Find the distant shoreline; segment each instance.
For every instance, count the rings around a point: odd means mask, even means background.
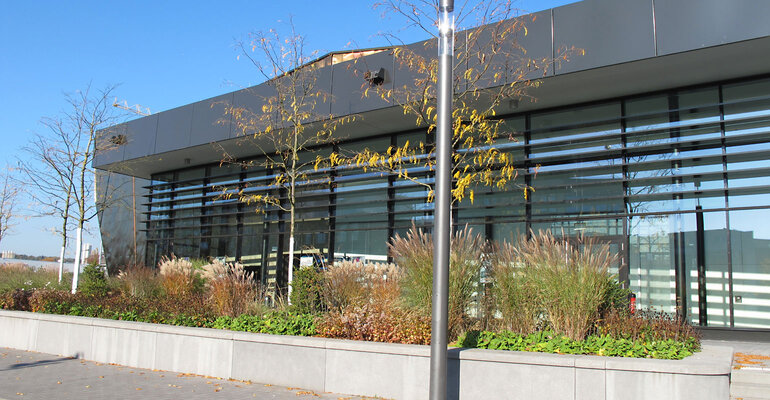
[[[4,258],[0,258],[0,264],[24,264],[34,268],[43,268],[54,269],[58,270],[58,261],[29,260],[13,258],[13,259]],[[64,262],[64,271],[72,271],[74,263],[69,262]]]

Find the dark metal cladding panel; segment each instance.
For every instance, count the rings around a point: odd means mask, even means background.
[[[93,166],[102,166],[118,162],[123,161],[126,145],[125,143],[121,144],[120,139],[124,138],[127,127],[125,123],[105,129],[99,132],[101,138],[97,146],[97,150],[94,157]]]
[[[556,54],[562,49],[574,47],[585,51],[585,55],[572,54],[567,62],[556,66],[556,73],[561,74],[621,63],[655,56],[655,48],[651,0],[591,0],[567,5],[554,9],[554,50]]]
[[[526,51],[526,58],[540,62],[545,59],[552,57],[552,37],[551,10],[546,10],[522,17],[526,28],[526,32],[519,30],[515,38],[518,42]],[[534,79],[553,75],[553,70],[549,68],[545,71],[532,69],[531,73],[525,76],[526,79]],[[524,61],[524,57],[518,61],[520,62]]]
[[[143,197],[148,191],[142,187],[149,185],[150,181],[120,174],[97,170],[96,175],[96,185],[99,198],[105,200],[106,208],[98,214],[99,226],[107,265],[111,268],[118,268],[135,263],[143,263],[145,256],[146,234],[141,231],[144,227],[142,220],[142,209]]]
[[[155,147],[158,117],[158,113],[150,116],[133,120],[126,123],[125,133],[126,137],[125,151],[123,159],[129,160],[150,155],[155,153]]]
[[[168,151],[184,148],[190,146],[190,138],[193,110],[193,104],[184,106],[166,111],[159,114],[158,127],[155,148],[155,153],[162,153]]]
[[[416,79],[424,79],[425,74],[411,70],[407,64],[409,59],[408,57],[400,56],[394,58],[394,71],[392,75],[396,101],[392,104],[401,104],[405,102],[405,97],[399,94],[408,91],[414,91],[415,85],[417,84]],[[411,52],[419,57],[425,57],[431,59],[435,59],[437,55],[436,39],[410,44],[405,46],[404,53]],[[413,116],[402,116],[405,118],[413,119]]]
[[[479,30],[458,32],[456,39],[456,47],[459,52],[465,52],[464,48],[468,42],[468,54],[462,56],[467,62],[467,67],[475,72],[473,76],[474,82],[467,86],[465,80],[460,80],[457,90],[470,90],[477,88],[500,86],[506,83],[519,82],[523,80],[536,79],[553,74],[550,61],[552,55],[551,46],[551,26],[550,9],[536,14],[522,16],[516,19],[488,25]],[[493,36],[504,36],[502,44],[497,50],[491,50]],[[476,74],[480,71],[487,71],[480,77]]]
[[[262,107],[270,97],[275,95],[275,89],[265,83],[260,85],[251,87],[237,91],[233,93],[233,106],[239,108],[243,108],[253,113],[259,113]],[[230,137],[233,138],[243,136],[243,132],[238,127],[236,121],[231,120],[232,128],[231,127]],[[264,123],[258,123],[259,128],[263,128],[267,125]]]
[[[770,16],[770,1],[758,0],[655,0],[655,9],[658,55],[663,55],[733,42],[762,37],[770,35],[770,25],[767,20]]]
[[[331,95],[332,93],[332,66],[327,67],[321,68],[316,71],[316,85],[319,91],[325,95],[321,98],[319,98],[315,107],[315,113],[325,119],[331,113],[332,103]]]
[[[337,64],[332,67],[333,71],[332,103],[331,110],[332,114],[339,116],[360,113],[391,106],[378,95],[377,90],[388,90],[393,88],[394,76],[393,59],[392,50],[385,51],[355,60]],[[370,88],[369,84],[364,78],[364,74],[368,71],[378,72],[382,67],[384,71],[384,80],[380,86]],[[369,88],[368,96],[364,96],[365,88]]]
[[[197,102],[193,104],[194,110],[193,109],[192,123],[190,137],[190,146],[205,144],[227,139],[231,136],[230,116],[225,115],[225,109],[232,105],[233,93],[228,94]]]

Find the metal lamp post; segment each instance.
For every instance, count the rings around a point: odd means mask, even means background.
[[[454,52],[454,31],[453,0],[439,0],[439,21],[437,119],[435,193],[434,230],[433,234],[434,242],[432,308],[432,323],[430,377],[430,400],[445,400],[447,393],[447,345],[449,276],[451,199],[451,174],[452,152],[451,140],[452,134],[451,126],[452,104],[452,68]]]

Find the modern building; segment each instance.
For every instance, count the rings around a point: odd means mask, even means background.
[[[587,0],[536,13],[526,35],[518,38],[531,57],[546,57],[565,47],[576,46],[586,53],[550,67],[541,85],[530,93],[537,101],[513,99],[497,113],[505,120],[505,134],[514,139],[505,148],[517,160],[521,181],[536,188],[526,199],[520,191],[478,190],[474,201],[455,204],[455,221],[495,240],[513,239],[532,230],[549,229],[560,235],[592,235],[609,242],[622,257],[616,272],[637,295],[637,304],[670,311],[682,306],[694,323],[709,327],[743,330],[770,329],[770,23],[770,2],[747,0]],[[260,110],[259,94],[269,89],[264,84],[144,117],[115,127],[120,147],[98,153],[94,165],[101,171],[98,185],[117,187],[123,196],[99,217],[108,263],[156,263],[160,256],[172,253],[185,257],[221,257],[242,262],[258,271],[264,281],[285,284],[287,231],[285,214],[273,208],[257,214],[250,206],[220,197],[222,185],[258,193],[270,190],[271,172],[220,163],[224,148],[244,159],[262,156],[257,150],[238,145],[237,126],[223,114],[224,103]],[[387,261],[387,239],[415,225],[431,228],[433,207],[423,186],[370,170],[322,170],[324,184],[302,186],[299,201],[297,249],[328,260],[353,259]],[[344,140],[316,150],[368,148],[381,151],[393,144],[432,139],[398,108],[375,97],[362,97],[362,77],[351,72],[344,53],[334,53],[321,60],[320,83],[333,95],[323,106],[336,116],[356,114],[360,117],[340,133]],[[369,68],[384,71],[384,85],[396,87],[410,81],[410,74],[394,63],[392,51],[384,50],[362,57]],[[430,171],[414,171],[425,182],[431,182]]]

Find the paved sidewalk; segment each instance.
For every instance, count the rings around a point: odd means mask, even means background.
[[[0,348],[0,400],[23,399],[151,399],[277,399],[281,400],[324,399],[368,399],[363,397],[314,392],[297,388],[290,388],[162,371],[158,371],[104,364],[72,358],[5,348]]]
[[[762,370],[770,372],[770,342],[752,342],[736,341],[714,340],[702,340],[702,344],[721,346],[732,347],[735,353],[734,361],[733,365],[734,369],[743,369],[752,370],[750,369]]]

